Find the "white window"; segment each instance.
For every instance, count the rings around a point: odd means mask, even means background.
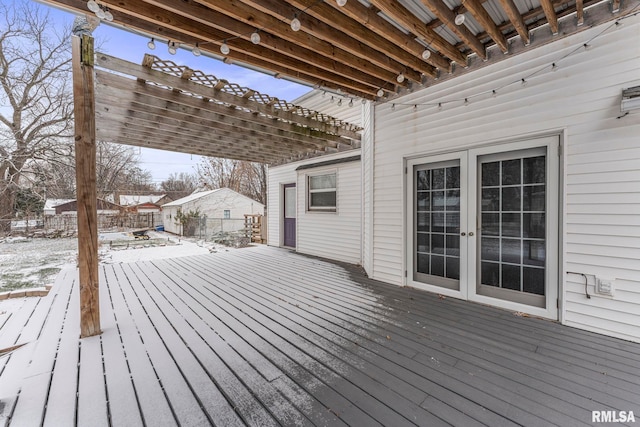
[[[335,212],[336,210],[337,193],[336,188],[336,172],[324,174],[308,176],[308,210],[313,211],[322,211]]]
[[[229,219],[231,218],[230,211],[231,210],[224,210],[223,214],[223,218],[225,219]]]

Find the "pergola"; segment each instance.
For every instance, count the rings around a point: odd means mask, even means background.
[[[384,102],[421,87],[430,86],[633,12],[640,3],[636,0],[406,0],[185,0],[101,0],[96,4],[82,0],[44,0],[76,13],[89,14],[88,3],[113,16],[113,24],[150,37],[173,48],[182,48],[300,82],[346,97]],[[97,86],[94,82],[94,57],[90,35],[74,41],[74,86],[76,102],[76,132],[82,336],[99,333],[97,262],[97,231],[95,227],[95,142],[96,135],[116,142],[212,156],[276,163],[301,156],[357,147],[360,139],[354,127],[187,68],[147,55],[141,65],[129,64],[103,54],[97,54]]]
[[[146,54],[141,66],[101,53],[96,53],[96,138],[125,144],[209,156],[274,164],[296,156],[306,156],[358,147],[360,138],[358,127],[318,112],[310,110],[184,66]]]
[[[210,156],[273,164],[297,158],[359,147],[360,136],[358,127],[334,118],[261,93],[151,55],[146,55],[140,66],[93,50],[93,38],[85,32],[73,37],[73,63],[76,166],[81,314],[81,336],[90,336],[100,333],[98,271],[98,254],[95,162],[97,138],[123,144]]]

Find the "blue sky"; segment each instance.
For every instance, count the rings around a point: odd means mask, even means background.
[[[148,49],[147,44],[150,38],[141,36],[125,30],[107,25],[103,21],[93,33],[102,52],[136,63],[141,63],[144,53],[151,53],[163,59],[171,60],[179,64],[211,74],[234,83],[251,88],[265,94],[290,101],[308,92],[311,88],[231,64],[226,64],[216,59],[203,56],[195,57],[188,49],[179,49],[176,55],[169,55],[166,43],[157,41],[155,50]],[[155,183],[159,183],[165,179],[172,173],[186,172],[191,173],[195,171],[195,166],[200,160],[200,156],[147,149],[140,149],[141,168],[151,171]],[[51,12],[51,16],[58,25],[71,25],[75,17],[73,14],[44,5]]]

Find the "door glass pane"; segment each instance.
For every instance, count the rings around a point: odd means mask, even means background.
[[[416,266],[414,272],[427,276],[435,276],[443,279],[437,279],[416,276],[416,280],[448,287],[452,279],[458,282],[460,274],[460,211],[461,207],[460,188],[460,169],[459,164],[450,163],[419,166],[414,169],[415,189],[414,203],[415,213],[415,252],[414,257]],[[443,280],[448,283],[443,285]]]
[[[285,218],[296,218],[296,202],[295,198],[296,192],[296,187],[286,187],[285,190]]]
[[[539,295],[545,295],[546,236],[546,156],[534,156],[509,158],[504,160],[483,162],[480,157],[479,174],[479,205],[480,213],[479,272],[481,284],[521,292]]]

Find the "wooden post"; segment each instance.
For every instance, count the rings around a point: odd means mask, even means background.
[[[101,334],[99,302],[98,260],[97,209],[96,173],[95,103],[94,86],[94,60],[93,37],[86,34],[72,37],[72,48],[75,133],[76,184],[78,239],[78,257],[80,292],[81,338]]]

